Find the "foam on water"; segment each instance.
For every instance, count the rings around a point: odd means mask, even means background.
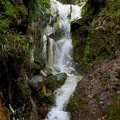
[[[45,119],[46,120],[70,120],[70,116],[69,113],[66,112],[65,109],[66,106],[69,101],[70,98],[73,93],[74,92],[78,82],[81,78],[80,76],[79,78],[73,74],[74,68],[72,53],[72,43],[70,35],[70,22],[78,19],[81,18],[81,12],[82,6],[80,7],[76,5],[63,5],[59,2],[55,0],[51,0],[51,12],[53,16],[57,16],[55,15],[59,14],[59,18],[58,16],[60,26],[59,26],[64,32],[65,33],[62,39],[58,40],[57,41],[58,42],[54,42],[54,49],[49,49],[51,50],[50,53],[54,52],[53,53],[53,60],[52,67],[55,66],[56,66],[61,70],[58,72],[63,72],[67,73],[68,77],[66,81],[62,87],[57,89],[54,93],[55,93],[56,99],[55,104],[50,111]],[[52,43],[51,47],[53,45]],[[55,41],[57,40],[53,40]]]

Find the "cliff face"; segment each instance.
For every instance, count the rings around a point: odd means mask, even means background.
[[[120,118],[119,109],[120,111],[120,102],[119,98],[120,96],[119,92],[120,84],[120,63],[119,65],[120,57],[120,33],[119,35],[120,29],[120,14],[119,10],[120,6],[120,1],[118,0],[111,0],[101,1],[97,0],[93,1],[92,0],[88,0],[86,4],[83,9],[83,18],[80,20],[75,22],[71,24],[74,49],[74,59],[77,63],[76,67],[79,73],[80,72],[84,73],[84,79],[82,79],[79,83],[76,91],[73,98],[71,98],[70,102],[67,108],[69,112],[70,110],[72,120],[119,120]]]

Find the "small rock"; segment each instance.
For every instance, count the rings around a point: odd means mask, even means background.
[[[118,32],[117,30],[117,35],[120,35],[120,29]]]
[[[42,89],[44,85],[44,82],[42,76],[37,75],[35,76],[30,80],[28,84],[30,87],[31,88],[35,90],[36,91],[38,91]]]
[[[88,98],[93,98],[92,95],[88,95]]]
[[[95,30],[99,30],[104,32],[106,30],[104,26],[99,26],[95,28]]]
[[[100,101],[101,106],[103,103],[103,101]]]

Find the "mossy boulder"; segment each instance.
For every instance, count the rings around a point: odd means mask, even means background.
[[[60,74],[52,75],[46,78],[45,84],[46,88],[51,90],[52,92],[58,88],[62,86],[67,78],[67,74],[65,73],[58,73]]]
[[[55,95],[54,94],[50,94],[48,95],[44,92],[42,90],[38,92],[39,103],[42,105],[46,104],[53,105],[55,102]]]

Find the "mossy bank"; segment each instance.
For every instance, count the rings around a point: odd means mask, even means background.
[[[100,1],[98,0],[94,1],[88,0],[83,8],[82,13],[82,19],[71,24],[72,31],[72,35],[74,48],[74,58],[76,65],[77,69],[82,72],[91,70],[95,64],[97,64],[102,60],[107,58],[110,59],[114,59],[116,56],[118,50],[119,52],[120,44],[120,33],[119,35],[120,29],[120,14],[119,10],[120,6],[120,2],[117,0],[110,0]]]
[[[119,120],[120,118],[120,111],[119,113],[120,105],[119,99],[120,71],[119,65],[120,57],[120,10],[119,12],[120,5],[120,1],[118,0],[88,0],[83,8],[82,14],[82,18],[80,20],[76,21],[71,24],[72,35],[72,39],[74,48],[74,58],[76,65],[76,70],[84,75],[84,79],[83,79],[79,82],[76,90],[68,105],[67,110],[70,111],[71,115],[71,120],[84,120],[82,119],[89,120]]]

